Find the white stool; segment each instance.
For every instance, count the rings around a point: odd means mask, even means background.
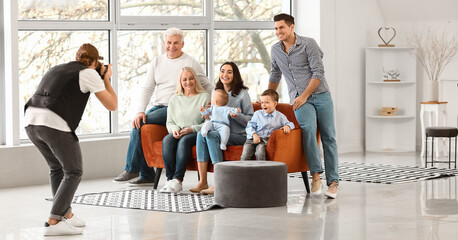
[[[426,148],[425,143],[426,138],[425,131],[426,127],[437,126],[447,126],[447,119],[446,106],[447,102],[442,102],[432,101],[430,102],[421,102],[420,118],[421,128],[422,143],[421,152],[421,157],[425,157]],[[445,140],[441,139],[435,139],[439,142],[435,146],[436,157],[447,156],[446,145]]]

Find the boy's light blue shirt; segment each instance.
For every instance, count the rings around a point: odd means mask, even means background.
[[[255,133],[261,138],[269,138],[273,131],[277,130],[287,125],[292,129],[294,129],[294,123],[288,120],[286,116],[282,113],[276,110],[270,114],[266,114],[264,110],[259,110],[254,113],[252,119],[248,123],[246,129],[247,139],[253,139],[253,134]]]

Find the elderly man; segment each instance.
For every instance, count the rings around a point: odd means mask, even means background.
[[[154,124],[165,125],[167,117],[167,106],[172,95],[174,95],[176,85],[183,67],[192,67],[196,71],[198,79],[203,87],[209,92],[213,89],[213,85],[206,76],[204,71],[200,64],[193,58],[182,51],[184,44],[183,32],[177,28],[169,28],[165,33],[163,42],[166,53],[153,59],[148,69],[147,74],[142,87],[136,115],[132,123],[133,128],[130,134],[130,140],[126,158],[126,164],[123,172],[113,180],[116,182],[126,182],[132,180],[128,183],[135,185],[154,185],[155,172],[153,168],[148,167],[143,152],[141,142],[141,127],[145,124]],[[146,108],[150,101],[153,94],[155,92],[154,106],[145,112]],[[133,179],[139,176],[141,176],[137,179]]]

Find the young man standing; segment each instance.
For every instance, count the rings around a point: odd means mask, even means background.
[[[297,35],[294,31],[294,18],[287,14],[279,14],[274,17],[276,35],[279,41],[271,47],[271,65],[272,65],[268,88],[276,90],[283,74],[289,90],[290,103],[292,106],[302,130],[303,147],[312,176],[312,195],[319,195],[322,191],[322,185],[319,174],[323,172],[319,150],[317,143],[316,133],[318,124],[324,151],[324,160],[328,189],[325,194],[329,198],[336,198],[337,194],[339,178],[338,171],[338,167],[337,146],[335,138],[335,132],[333,104],[328,85],[324,75],[324,69],[322,61],[323,54],[321,50],[314,39]]]

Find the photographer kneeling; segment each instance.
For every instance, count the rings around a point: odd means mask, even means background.
[[[92,44],[83,44],[77,52],[75,61],[59,65],[52,68],[44,75],[35,93],[25,105],[26,133],[44,157],[50,169],[50,182],[53,198],[52,208],[44,229],[44,235],[67,235],[82,234],[86,222],[72,214],[71,202],[81,179],[82,173],[82,156],[78,139],[75,133],[85,109],[90,93],[94,93],[101,103],[110,111],[116,110],[118,104],[116,94],[111,85],[110,80],[112,73],[111,64],[105,66],[99,62],[100,57],[97,49]],[[100,64],[100,71],[95,70]]]

